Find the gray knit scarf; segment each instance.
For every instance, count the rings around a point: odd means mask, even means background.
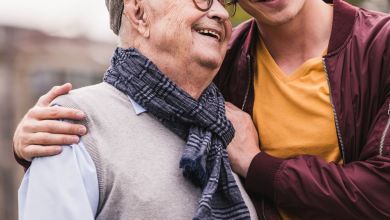
[[[104,81],[110,84],[133,99],[168,128],[186,141],[182,157],[180,161],[180,166],[183,170],[183,175],[203,190],[194,219],[250,219],[250,215],[233,176],[228,159],[226,148],[234,136],[234,128],[225,115],[224,98],[213,83],[204,91],[199,100],[195,100],[164,75],[153,63],[134,48],[126,49],[117,48],[112,59],[111,66],[105,74]]]

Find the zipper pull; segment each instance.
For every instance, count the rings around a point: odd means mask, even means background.
[[[389,115],[390,117],[390,102],[389,104],[389,108],[387,110],[387,115]]]
[[[387,112],[390,117],[390,104],[389,102],[389,107]]]

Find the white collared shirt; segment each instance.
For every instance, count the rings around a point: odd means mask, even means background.
[[[19,220],[91,220],[95,218],[99,201],[99,192],[97,175],[94,163],[84,145],[81,137],[81,141],[77,144],[63,146],[63,150],[60,154],[55,156],[34,158],[30,167],[25,174],[18,192],[19,216]],[[133,100],[129,98],[137,116],[147,111]]]

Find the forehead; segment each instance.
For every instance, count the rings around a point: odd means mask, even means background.
[[[145,0],[149,6],[150,6],[154,13],[159,15],[160,16],[166,16],[182,14],[190,9],[192,9],[197,10],[195,6],[194,5],[193,0]]]

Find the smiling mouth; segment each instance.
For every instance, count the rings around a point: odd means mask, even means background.
[[[218,41],[220,42],[222,40],[221,33],[218,31],[213,29],[203,28],[198,28],[194,30],[196,31],[196,32],[200,34],[205,36],[214,38]]]

